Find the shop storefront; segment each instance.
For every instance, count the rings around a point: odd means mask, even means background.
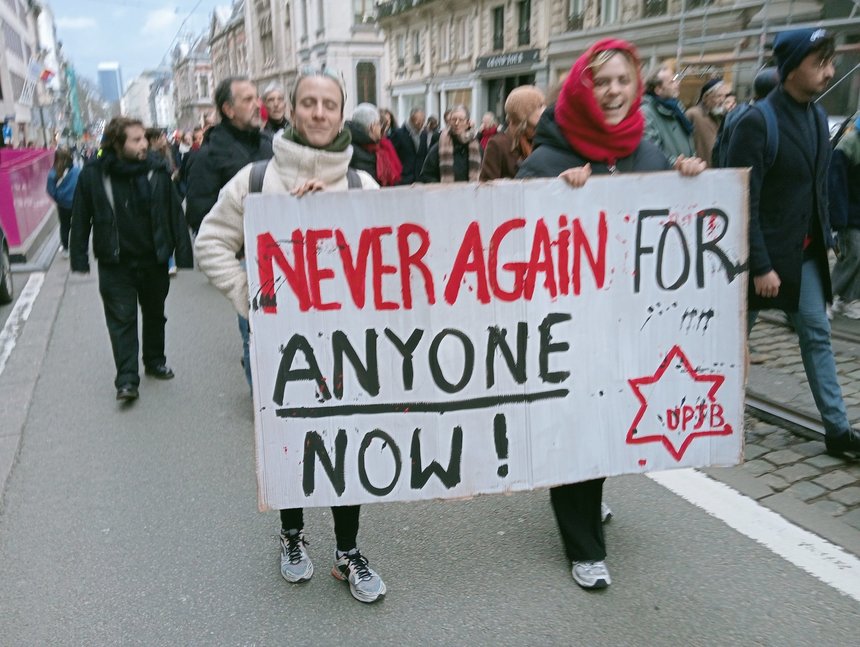
[[[504,119],[504,103],[509,93],[518,86],[540,84],[538,77],[544,72],[540,59],[540,49],[530,49],[521,51],[504,53],[481,57],[477,59],[475,71],[478,77],[482,96],[476,107],[480,113],[491,110],[502,123]]]

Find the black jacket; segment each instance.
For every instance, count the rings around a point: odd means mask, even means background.
[[[833,153],[829,174],[829,196],[831,226],[835,229],[841,229],[845,228],[860,229],[860,164],[853,164],[843,150],[837,148]],[[860,138],[860,134],[856,131],[846,136]]]
[[[515,178],[557,177],[563,171],[590,163],[594,174],[610,174],[607,164],[588,160],[574,150],[565,138],[554,119],[554,105],[544,111],[538,124],[534,140],[534,150],[521,165]],[[643,139],[632,155],[617,161],[616,172],[641,172],[670,170],[670,166],[665,154],[653,143]]]
[[[427,130],[422,130],[419,136],[419,145],[417,149],[408,126],[404,124],[392,132],[390,139],[402,164],[402,174],[400,184],[404,185],[416,182],[421,174],[429,148]]]
[[[111,182],[104,169],[104,158],[95,158],[83,168],[80,174],[73,204],[70,237],[70,252],[71,270],[78,272],[89,272],[89,239],[92,232],[94,254],[100,263],[117,264],[125,260],[121,257],[116,217],[105,187],[105,182]],[[150,170],[152,235],[156,258],[159,263],[167,263],[171,255],[175,255],[176,266],[183,268],[193,268],[193,260],[190,238],[177,191],[165,161],[150,155],[148,159]]]
[[[220,190],[241,168],[254,161],[270,159],[273,155],[271,134],[261,131],[240,131],[225,121],[209,129],[204,137],[203,145],[194,156],[188,172],[186,214],[188,225],[196,232],[205,216],[216,203]]]
[[[805,237],[811,232],[814,240],[810,250],[818,263],[826,300],[831,301],[832,295],[825,248],[832,245],[828,215],[827,174],[831,153],[826,121],[813,104],[798,104],[779,86],[765,100],[771,103],[777,118],[779,137],[778,152],[770,169],[764,169],[764,156],[766,148],[766,124],[759,110],[747,110],[735,128],[729,145],[728,164],[732,167],[751,167],[749,198],[749,309],[754,310],[773,308],[796,311],[798,306]],[[765,274],[774,269],[782,281],[776,298],[763,298],[755,295],[753,278]],[[817,147],[811,146],[810,122],[817,124]]]
[[[375,143],[362,127],[353,123],[352,121],[346,121],[346,125],[350,131],[352,138],[352,146],[353,152],[350,167],[367,172],[378,184],[377,171],[377,157],[376,153],[367,150],[362,146]]]

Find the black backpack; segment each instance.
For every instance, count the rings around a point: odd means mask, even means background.
[[[265,175],[270,160],[262,160],[253,162],[250,175],[249,188],[249,193],[257,193],[261,192]],[[347,173],[348,189],[362,188],[362,183],[357,171],[351,167],[348,167]]]

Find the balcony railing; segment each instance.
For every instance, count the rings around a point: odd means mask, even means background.
[[[432,0],[381,0],[377,5],[377,18],[381,19],[402,13],[420,5],[434,1]]]

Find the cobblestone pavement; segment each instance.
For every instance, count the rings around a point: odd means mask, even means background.
[[[860,461],[830,457],[825,452],[823,438],[811,432],[804,433],[766,417],[759,417],[748,409],[745,418],[745,464],[734,468],[707,470],[711,475],[726,482],[767,506],[773,508],[796,523],[833,540],[854,553],[860,554]],[[771,321],[759,320],[750,335],[751,364],[747,392],[770,398],[819,419],[805,376],[795,334],[788,328]],[[849,416],[855,427],[860,427],[860,344],[833,339],[837,367]],[[860,323],[837,317],[833,329],[860,333]]]

